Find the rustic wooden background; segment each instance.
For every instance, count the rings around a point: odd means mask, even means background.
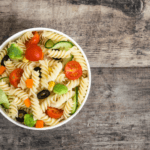
[[[150,0],[64,0],[0,0],[0,44],[13,34],[24,29],[35,27],[46,27],[55,29],[63,32],[72,37],[84,50],[87,56],[91,66],[92,76],[92,85],[89,97],[81,112],[71,121],[65,125],[54,130],[44,131],[32,131],[21,128],[11,123],[0,114],[0,150],[60,150],[150,150],[150,67],[150,43],[149,39],[150,35]]]

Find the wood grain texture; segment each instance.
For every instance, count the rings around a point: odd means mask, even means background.
[[[0,114],[0,127],[1,131],[0,138],[0,149],[4,150],[6,149],[25,150],[23,149],[43,150],[41,149],[47,150],[51,149],[58,150],[81,150],[79,149],[88,150],[98,150],[96,149],[105,150],[146,150],[150,149],[150,138],[149,134],[150,124],[150,86],[150,68],[129,68],[125,69],[117,68],[93,68],[92,85],[90,95],[85,105],[79,114],[71,121],[65,125],[54,130],[44,131],[31,131],[18,127],[7,120]]]
[[[1,22],[0,27],[1,36],[0,39],[0,43],[1,43],[13,34],[24,29],[34,27],[47,27],[56,29],[65,33],[72,37],[82,47],[86,54],[90,62],[91,67],[122,67],[139,66],[143,67],[145,66],[149,66],[150,62],[150,50],[149,37],[150,33],[149,26],[149,15],[150,5],[149,0],[145,0],[145,8],[140,15],[135,16],[131,17],[121,10],[122,6],[117,8],[116,4],[110,3],[113,0],[107,0],[109,7],[101,5],[88,5],[84,4],[78,5],[72,3],[65,0],[54,0],[56,1],[40,0],[36,1],[30,0],[21,1],[13,0],[9,0],[5,1],[1,0],[0,3],[0,18]],[[122,3],[118,1],[119,4],[125,7],[126,5],[122,1]]]
[[[150,32],[150,4],[149,0],[79,0],[30,0],[0,0],[0,44],[4,42],[10,36],[21,30],[34,27],[46,27],[55,29],[63,32],[70,36],[82,47],[86,54],[92,68],[92,85],[89,97],[85,105],[79,114],[71,121],[65,125],[54,130],[44,131],[32,131],[20,128],[10,122],[0,115],[0,150],[48,150],[52,149],[57,150],[140,150],[150,150],[150,138],[149,134],[150,122],[150,69],[148,68],[150,64],[150,46],[149,42]]]

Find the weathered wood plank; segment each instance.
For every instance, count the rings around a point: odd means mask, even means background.
[[[61,127],[54,130],[44,131],[32,131],[26,130],[16,126],[8,121],[0,114],[0,132],[1,130],[0,139],[0,149],[8,149],[10,148],[18,150],[27,149],[39,150],[44,149],[58,149],[62,150],[69,149],[81,150],[79,149],[90,150],[92,149],[97,150],[97,149],[104,150],[146,150],[150,149],[149,135],[150,125],[150,107],[149,103],[150,93],[150,69],[148,68],[92,68],[92,85],[90,95],[85,105],[79,114],[71,121],[65,125]]]
[[[126,9],[122,7],[125,6],[125,2],[116,1],[112,3],[112,0],[106,1],[106,7],[104,1],[95,5],[87,5],[83,3],[82,5],[71,4],[70,1],[64,0],[60,1],[60,0],[53,1],[41,0],[37,1],[29,0],[21,1],[13,0],[4,1],[0,0],[0,21],[1,19],[0,28],[1,35],[0,38],[0,43],[1,43],[13,34],[24,29],[28,28],[41,26],[46,27],[53,28],[63,32],[67,34],[77,41],[84,50],[90,62],[91,67],[122,67],[139,66],[143,67],[145,66],[149,66],[150,62],[150,50],[149,38],[150,34],[149,25],[149,16],[150,4],[148,0],[145,1],[146,5],[142,15],[136,17],[130,17],[125,11],[120,9]],[[84,3],[84,0],[80,1]],[[132,10],[132,6],[129,10]],[[119,5],[115,4],[118,2]],[[137,5],[135,8],[139,6]]]

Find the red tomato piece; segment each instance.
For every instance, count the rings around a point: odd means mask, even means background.
[[[67,78],[71,80],[75,80],[79,78],[80,76],[81,78],[82,72],[82,68],[80,64],[78,62],[74,61],[71,61],[67,63],[65,67],[65,74]]]
[[[13,70],[10,75],[9,78],[10,84],[11,84],[15,87],[17,87],[19,82],[20,82],[21,77],[23,73],[23,70],[20,68],[16,68],[18,69]]]
[[[63,115],[63,110],[51,107],[47,107],[49,108],[46,110],[46,113],[49,117],[58,119],[59,118]]]
[[[25,43],[26,47],[27,48],[31,46],[33,44],[38,44],[40,40],[40,37],[37,31],[33,32],[33,34],[34,35],[30,40]]]
[[[31,61],[36,61],[41,60],[43,53],[42,55],[42,50],[39,46],[35,45],[31,45],[31,46],[27,48],[25,55],[26,59],[30,60]]]

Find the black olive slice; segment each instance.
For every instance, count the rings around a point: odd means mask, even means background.
[[[47,98],[50,94],[50,91],[48,90],[43,90],[37,94],[37,98],[39,99],[43,99]]]
[[[39,67],[35,67],[34,69],[35,71],[39,71],[40,75],[39,73],[39,78],[42,78],[41,73],[41,68]]]
[[[23,110],[18,110],[18,117],[16,117],[16,120],[20,122],[24,122],[24,115],[28,113],[27,112]]]
[[[61,58],[52,58],[55,60],[61,60]],[[61,51],[58,49],[53,49],[53,50],[57,51]]]
[[[9,57],[8,55],[5,55],[2,60],[1,63],[2,66],[5,66],[4,61],[6,61],[10,58]]]

